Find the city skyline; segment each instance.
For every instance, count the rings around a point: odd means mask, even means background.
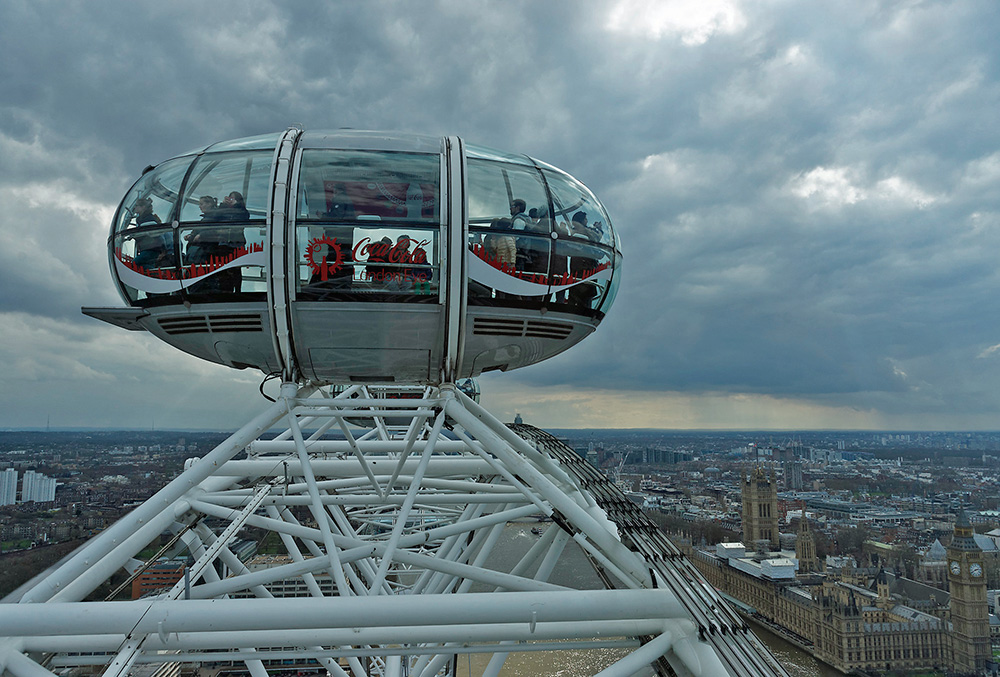
[[[483,404],[505,421],[517,413],[542,428],[989,430],[1000,429],[1000,282],[995,261],[1000,242],[1000,133],[990,123],[1000,102],[1000,64],[994,47],[1000,10],[990,3],[850,2],[824,6],[719,0],[669,3],[623,0],[564,6],[531,3],[284,7],[273,2],[189,4],[169,12],[150,2],[64,6],[5,4],[0,11],[0,276],[0,427],[234,429],[267,404],[256,391],[263,375],[204,363],[140,333],[126,332],[80,315],[79,306],[122,306],[107,270],[106,238],[115,206],[144,167],[203,144],[302,125],[308,129],[351,127],[447,134],[553,163],[585,181],[606,204],[622,241],[626,265],[617,302],[596,334],[563,355],[525,370],[482,376]]]

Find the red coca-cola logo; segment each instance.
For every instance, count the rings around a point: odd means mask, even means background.
[[[430,240],[417,241],[412,239],[404,238],[395,243],[378,241],[372,242],[370,238],[364,237],[355,244],[352,254],[354,261],[366,259],[370,262],[377,262],[422,265],[427,264],[427,255],[424,247],[430,244]],[[409,251],[410,243],[416,243],[416,247],[413,251]]]

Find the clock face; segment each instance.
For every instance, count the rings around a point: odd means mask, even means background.
[[[970,566],[970,574],[974,577],[982,577],[982,565],[978,563],[971,563]]]
[[[958,561],[950,561],[950,569],[952,573],[956,575],[960,573],[960,565]]]

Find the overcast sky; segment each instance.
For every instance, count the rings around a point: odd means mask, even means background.
[[[83,316],[80,306],[122,306],[108,272],[106,240],[114,208],[143,168],[200,145],[302,125],[307,129],[348,127],[459,135],[471,142],[530,155],[566,170],[589,185],[604,202],[621,237],[626,266],[619,298],[596,334],[561,356],[530,368],[481,378],[484,404],[507,421],[516,410],[540,427],[1000,429],[1000,5],[995,1],[621,0],[617,2],[133,2],[5,0],[0,5],[0,387],[0,427],[69,426],[231,429],[266,405],[256,390],[262,375],[202,363],[140,332],[127,332]]]

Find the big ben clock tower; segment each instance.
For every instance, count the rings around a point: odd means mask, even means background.
[[[983,553],[975,541],[972,526],[963,510],[956,521],[953,539],[947,550],[954,661],[955,669],[962,674],[983,675],[987,660],[991,654],[985,577],[983,567]]]

